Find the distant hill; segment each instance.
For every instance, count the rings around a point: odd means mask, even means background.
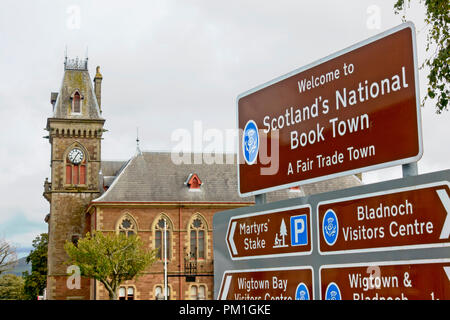
[[[31,273],[31,263],[29,264],[27,264],[26,259],[26,257],[24,257],[19,259],[17,264],[13,269],[9,271],[4,273],[5,274],[14,274],[18,276],[22,276],[22,272],[27,271],[30,273]]]

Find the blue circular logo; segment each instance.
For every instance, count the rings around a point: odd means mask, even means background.
[[[242,141],[242,149],[244,157],[247,164],[251,165],[256,162],[259,148],[259,139],[258,128],[256,124],[253,120],[249,120],[245,126],[244,129]]]
[[[336,283],[332,282],[331,282],[326,289],[325,300],[342,300],[340,290]]]
[[[309,292],[307,287],[304,283],[300,283],[297,287],[295,296],[295,300],[310,300]]]
[[[327,210],[323,218],[322,226],[322,230],[323,236],[327,244],[331,246],[334,245],[338,237],[339,229],[338,219],[336,214],[332,209],[328,209],[330,210]]]

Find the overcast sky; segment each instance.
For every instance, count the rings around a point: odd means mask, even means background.
[[[0,236],[16,245],[21,256],[28,252],[32,241],[39,233],[48,231],[43,217],[49,212],[49,204],[42,196],[44,179],[50,176],[50,145],[45,138],[46,119],[51,116],[50,92],[59,91],[62,78],[65,46],[69,57],[83,57],[88,53],[91,78],[95,73],[95,66],[100,65],[103,76],[102,93],[102,106],[106,130],[102,150],[102,159],[125,160],[134,155],[137,126],[142,150],[171,150],[177,143],[170,139],[176,130],[183,129],[193,133],[194,124],[201,125],[203,132],[216,128],[220,132],[235,128],[235,102],[238,94],[397,25],[401,23],[401,17],[393,13],[393,0],[302,1],[298,0],[256,1],[173,1],[169,0],[153,1],[39,1],[3,0],[0,15],[0,118],[3,122],[0,138],[0,190],[2,197],[0,204]],[[449,168],[450,114],[436,115],[431,101],[422,109],[424,156],[419,162],[419,174]],[[415,23],[417,32],[419,63],[426,57],[425,45],[424,8],[416,4],[407,11],[407,18]],[[364,182],[369,183],[401,177],[401,167],[364,173]],[[425,92],[426,70],[420,72],[421,93]],[[224,144],[224,151],[235,151],[231,149]]]

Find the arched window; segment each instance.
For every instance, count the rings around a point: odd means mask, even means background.
[[[191,222],[189,226],[190,242],[189,241],[190,247],[190,259],[205,259],[206,255],[206,226],[204,220],[197,216]]]
[[[73,94],[72,101],[72,113],[81,113],[81,100],[82,98],[79,92],[77,91]]]
[[[127,290],[127,300],[134,300],[134,288],[132,287],[128,287]]]
[[[129,215],[125,215],[120,219],[118,224],[117,227],[117,233],[126,235],[127,236],[131,236],[137,234],[137,227],[135,222],[133,218],[132,219]]]
[[[126,288],[124,287],[120,287],[119,290],[119,300],[126,300]]]
[[[78,146],[74,146],[76,147],[71,147],[67,153],[65,160],[65,179],[65,184],[68,185],[78,186],[79,185],[86,185],[87,181],[87,157],[86,153],[82,147]]]
[[[162,285],[158,285],[155,287],[154,294],[155,300],[164,300],[165,296],[164,295],[164,286]],[[170,286],[168,286],[167,289],[167,299],[170,300],[171,293]]]
[[[190,300],[197,300],[197,298],[198,290],[196,286],[191,286],[190,291]]]
[[[71,242],[76,246],[74,247],[78,247],[78,242],[80,238],[80,236],[78,235],[72,235],[71,240]]]
[[[192,285],[190,288],[190,294],[189,299],[192,300],[205,300],[206,298],[206,285],[200,284],[198,285]]]
[[[119,287],[119,296],[118,294],[119,300],[134,300],[135,298],[135,288],[132,286],[127,286],[129,287],[124,286],[120,286],[122,287]]]
[[[171,258],[171,252],[172,228],[168,218],[163,216],[157,220],[157,221],[154,227],[154,248],[158,250],[156,256],[158,259],[163,260],[165,247],[164,248],[165,237],[166,235],[167,243],[167,259],[170,260]]]

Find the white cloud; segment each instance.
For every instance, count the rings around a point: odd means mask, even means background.
[[[18,211],[30,221],[40,222],[48,211],[48,203],[42,197],[44,178],[49,175],[50,146],[44,138],[46,119],[51,113],[50,92],[59,90],[63,72],[63,55],[67,44],[69,56],[84,56],[88,45],[90,73],[100,64],[104,78],[102,100],[107,132],[103,141],[102,158],[127,159],[135,152],[135,127],[139,128],[142,149],[171,149],[173,145],[170,139],[172,132],[179,128],[192,128],[194,120],[202,120],[205,128],[224,130],[235,127],[235,102],[237,95],[249,89],[401,23],[401,18],[393,14],[393,3],[388,1],[324,1],[168,1],[28,1],[4,1],[0,15],[0,71],[0,118],[2,122],[0,140],[0,191],[3,196],[0,206],[0,225]],[[449,114],[435,115],[431,100],[423,110],[424,156],[419,163],[420,173],[448,168],[450,149],[444,147],[450,133]],[[424,8],[413,3],[407,14],[415,23],[418,31],[419,61],[424,60],[426,35],[423,29]],[[367,28],[367,9],[371,4],[380,7],[380,30]],[[367,181],[374,182],[387,179],[402,172],[400,168],[365,174]],[[73,4],[80,7],[79,28],[66,28],[70,15],[66,9]],[[420,71],[421,91],[425,92],[426,72]],[[28,242],[32,236],[18,233],[14,236]]]

